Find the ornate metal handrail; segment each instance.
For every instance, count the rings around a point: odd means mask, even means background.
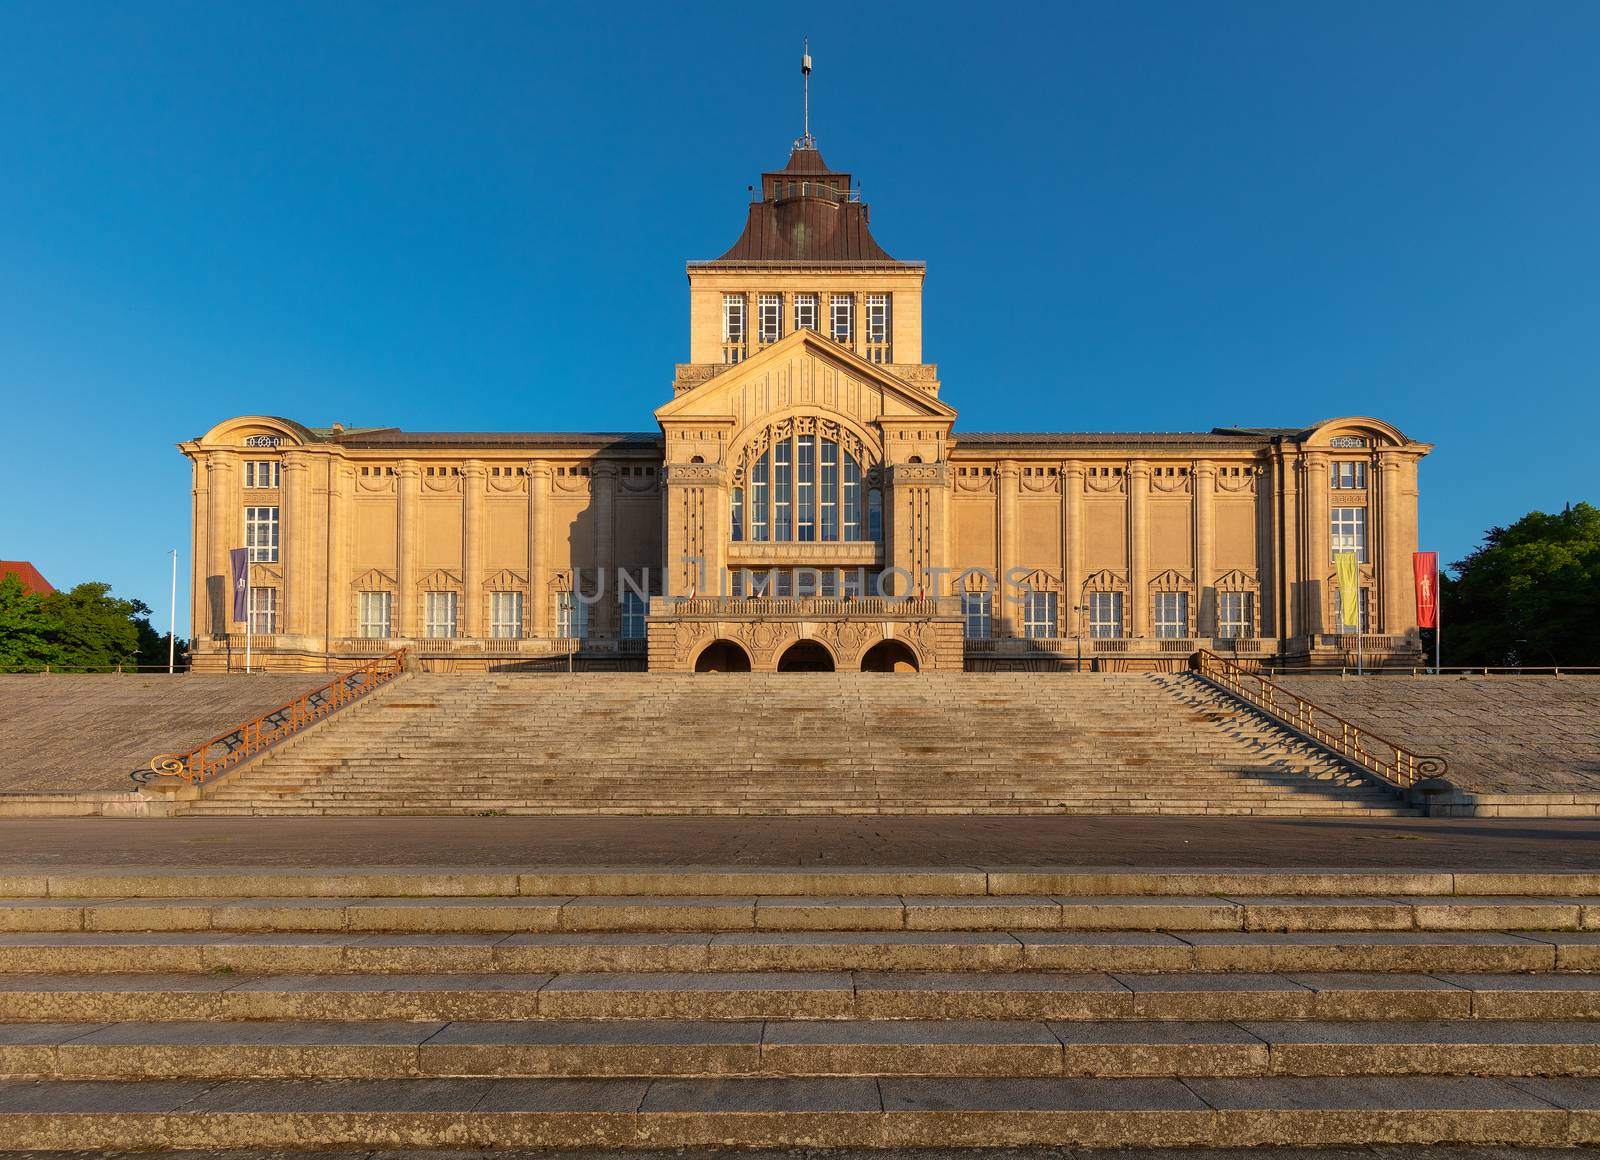
[[[196,785],[204,784],[268,748],[396,679],[404,671],[405,649],[397,649],[349,671],[279,707],[259,715],[187,751],[156,755],[147,768],[133,771],[129,777],[142,784],[158,776],[181,778]]]
[[[1279,686],[1258,672],[1249,670],[1203,648],[1192,655],[1191,668],[1197,674],[1227,692],[1283,722],[1296,731],[1387,782],[1405,789],[1425,778],[1445,776],[1448,766],[1445,757],[1417,754],[1396,743],[1387,740]]]

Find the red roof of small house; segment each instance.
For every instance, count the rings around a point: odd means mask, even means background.
[[[54,588],[30,562],[24,561],[0,561],[0,578],[14,574],[26,590],[41,595],[53,592]]]

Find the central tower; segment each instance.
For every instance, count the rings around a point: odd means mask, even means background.
[[[741,613],[757,614],[773,600],[801,597],[848,600],[870,597],[881,589],[935,598],[934,571],[948,559],[946,453],[955,412],[940,401],[936,366],[922,362],[921,303],[924,263],[896,259],[873,238],[868,208],[849,173],[831,169],[808,136],[795,143],[785,167],[764,173],[738,239],[719,258],[687,264],[690,298],[690,362],[677,366],[673,400],[655,413],[663,431],[666,487],[665,567],[668,595],[738,600]],[[872,627],[880,636],[897,632],[893,619]]]

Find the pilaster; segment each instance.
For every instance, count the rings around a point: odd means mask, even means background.
[[[210,555],[210,470],[209,461],[196,456],[192,460],[192,516],[193,542],[191,550],[190,571],[191,575],[190,588],[189,638],[192,644],[198,640],[210,617],[207,601],[206,577]]]
[[[1148,504],[1150,469],[1147,461],[1135,460],[1129,464],[1127,481],[1128,489],[1128,632],[1131,637],[1145,637],[1149,635],[1148,544]]]
[[[546,507],[550,490],[551,468],[545,463],[534,461],[527,465],[527,559],[528,590],[525,600],[525,617],[528,636],[540,639],[549,635],[548,617],[549,551],[543,540],[547,521]]]
[[[396,468],[396,589],[392,628],[393,635],[402,638],[422,635],[422,627],[415,588],[419,575],[420,531],[417,525],[420,517],[420,467],[415,460],[403,460]]]
[[[1415,461],[1399,452],[1382,451],[1375,465],[1379,476],[1379,523],[1373,562],[1373,574],[1378,586],[1376,604],[1380,619],[1375,631],[1397,635],[1415,627],[1415,595],[1410,573],[1410,555],[1415,549],[1415,488],[1411,489],[1410,513],[1413,530],[1408,542],[1406,531],[1407,504],[1405,498],[1407,476],[1415,472]]]
[[[1216,635],[1216,591],[1214,509],[1216,470],[1214,463],[1202,460],[1196,462],[1191,469],[1193,500],[1194,552],[1196,604],[1192,630],[1198,637],[1210,637]]]
[[[1306,558],[1302,565],[1304,631],[1308,633],[1323,633],[1327,615],[1328,595],[1326,591],[1327,579],[1333,567],[1331,546],[1329,461],[1325,452],[1311,450],[1303,455]]]
[[[462,636],[471,639],[485,637],[484,625],[486,596],[483,590],[483,553],[484,539],[483,512],[487,470],[482,460],[466,460],[462,466],[462,493],[463,507],[462,530]]]
[[[314,551],[315,537],[310,519],[309,466],[304,452],[286,451],[281,455],[280,476],[280,567],[283,579],[278,616],[280,631],[298,636],[310,631],[311,555]]]
[[[210,517],[209,554],[203,581],[207,588],[207,602],[210,606],[209,629],[212,634],[222,636],[233,630],[230,549],[244,546],[241,532],[243,515],[239,489],[237,456],[231,451],[214,451],[208,460]]]
[[[603,598],[590,607],[591,632],[607,637],[616,633],[618,613],[615,525],[614,519],[617,467],[614,463],[601,461],[591,468],[591,487],[593,555]]]
[[[1064,598],[1068,603],[1064,623],[1069,635],[1083,635],[1086,631],[1086,618],[1082,608],[1085,582],[1083,525],[1085,464],[1070,460],[1061,466],[1062,508],[1064,525],[1062,538],[1064,559],[1063,570]]]
[[[1019,622],[1020,606],[1012,599],[1018,594],[1011,578],[1012,569],[1017,567],[1020,559],[1018,506],[1021,469],[1014,460],[1003,460],[996,467],[995,478],[998,575],[996,586],[996,604],[993,610],[995,636],[1016,636]]]

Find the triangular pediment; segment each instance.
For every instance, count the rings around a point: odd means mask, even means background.
[[[819,334],[808,330],[798,331],[659,408],[654,414],[663,423],[702,420],[742,427],[766,415],[795,410],[831,411],[863,425],[883,420],[924,418],[946,425],[955,419],[957,412],[931,394],[897,378],[885,368],[868,361]]]
[[[361,591],[394,590],[398,585],[393,574],[377,568],[373,568],[362,572],[355,576],[352,581],[352,588]]]

